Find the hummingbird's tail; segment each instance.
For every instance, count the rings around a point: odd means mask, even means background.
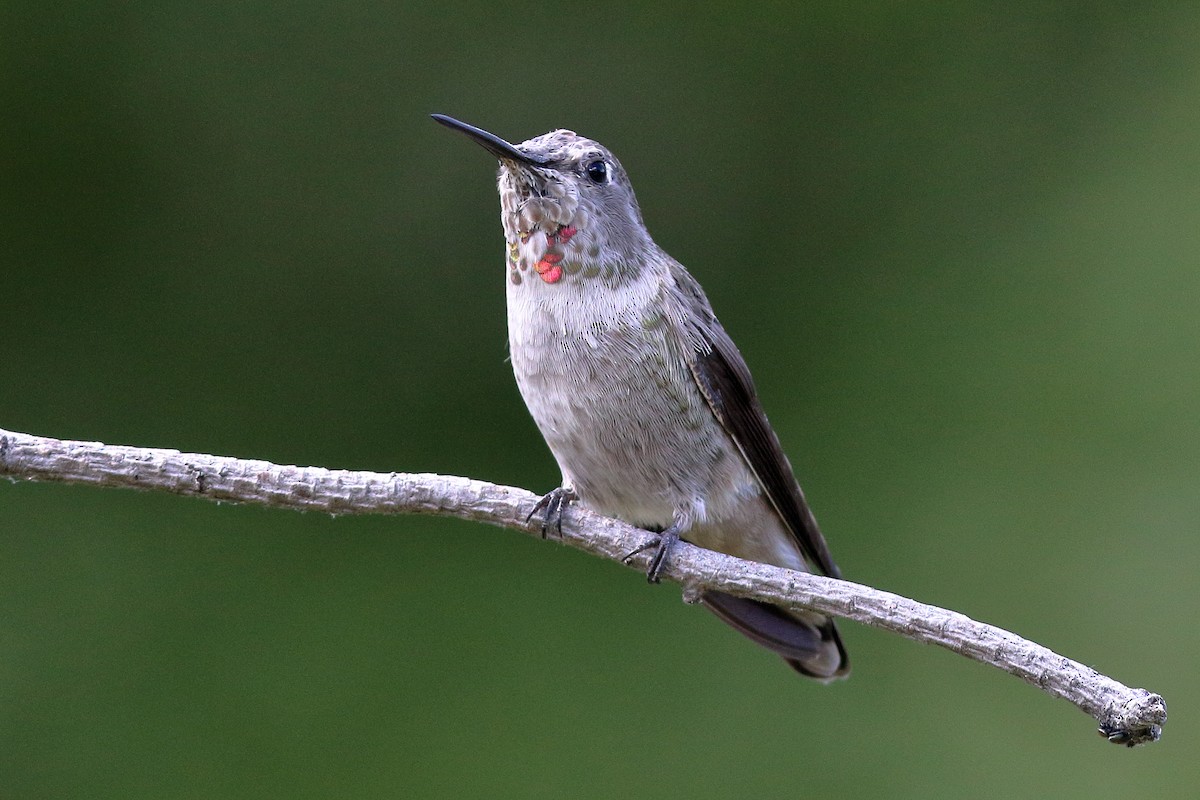
[[[847,676],[850,670],[848,657],[832,618],[816,614],[797,615],[766,603],[723,593],[709,591],[702,594],[702,603],[720,619],[756,643],[782,656],[788,664],[803,675],[825,682]]]

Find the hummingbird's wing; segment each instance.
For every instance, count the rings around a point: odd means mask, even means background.
[[[731,437],[760,484],[766,496],[795,539],[810,566],[831,577],[841,577],[790,465],[758,399],[748,367],[737,348],[716,318],[699,284],[680,265],[672,264],[672,272],[690,307],[687,316],[692,328],[692,357],[689,363],[695,381],[717,419]]]

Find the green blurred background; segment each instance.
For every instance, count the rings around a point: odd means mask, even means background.
[[[1163,742],[1131,752],[1102,742],[1089,717],[1007,676],[870,628],[843,626],[856,670],[848,682],[822,688],[631,570],[479,524],[423,518],[328,518],[161,496],[48,485],[0,485],[0,798],[499,797],[1193,797],[1200,782],[1196,635],[1200,457],[1200,5],[1181,3],[613,5],[447,2],[417,10],[398,3],[8,3],[0,11],[0,426],[37,434],[360,469],[445,472],[547,490],[558,473],[521,403],[505,362],[503,251],[490,157],[427,119],[447,112],[515,140],[567,126],[610,145],[628,168],[655,238],[697,275],[753,369],[766,405],[847,576],[1005,626],[1128,683],[1163,693],[1171,713]]]

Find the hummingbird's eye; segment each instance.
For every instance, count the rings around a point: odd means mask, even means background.
[[[608,180],[608,166],[606,162],[602,160],[595,160],[588,163],[585,168],[588,176],[593,183],[600,184],[605,184]]]

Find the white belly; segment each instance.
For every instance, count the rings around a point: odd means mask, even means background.
[[[522,396],[569,484],[591,509],[645,527],[664,527],[682,520],[689,529],[684,537],[700,546],[782,566],[802,569],[803,563],[791,537],[763,497],[756,480],[698,390],[687,364],[686,341],[669,320],[655,321],[656,297],[640,307],[620,306],[598,286],[586,285],[587,297],[566,279],[556,285],[538,286],[538,280],[508,288],[511,361]]]

